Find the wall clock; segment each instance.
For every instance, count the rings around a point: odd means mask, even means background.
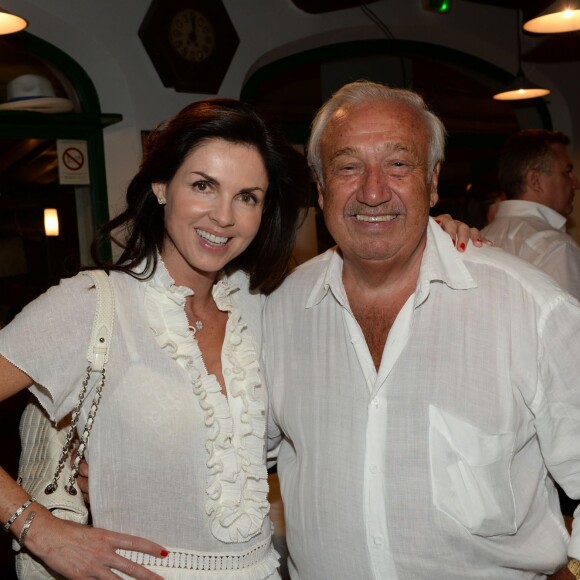
[[[239,44],[239,38],[224,6],[222,0],[153,0],[138,31],[139,36],[164,86],[173,88],[177,91],[212,94],[217,94]]]

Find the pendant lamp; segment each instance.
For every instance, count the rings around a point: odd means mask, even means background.
[[[25,19],[15,15],[1,8],[0,9],[0,35],[10,34],[24,30],[28,26],[28,22]]]
[[[568,32],[580,30],[580,1],[566,0],[559,0],[549,5],[548,7],[535,17],[525,22],[523,27],[526,31],[536,33],[553,33]]]
[[[528,80],[525,76],[522,69],[521,60],[521,12],[519,8],[517,11],[517,50],[518,68],[516,76],[513,82],[504,89],[493,96],[494,100],[522,100],[541,97],[548,95],[551,91],[548,89],[542,88]]]

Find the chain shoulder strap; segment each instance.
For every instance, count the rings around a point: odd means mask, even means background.
[[[52,480],[45,490],[46,495],[53,493],[58,488],[58,480],[68,456],[82,407],[85,401],[90,380],[94,372],[100,375],[86,423],[68,481],[65,485],[65,490],[71,495],[76,495],[77,491],[74,486],[78,473],[79,465],[84,456],[89,437],[99,405],[106,379],[105,366],[108,360],[113,328],[115,311],[114,292],[109,276],[103,270],[95,270],[82,272],[93,280],[97,293],[97,301],[91,336],[86,356],[88,364],[79,395],[78,401],[72,412],[72,418],[55,472]]]

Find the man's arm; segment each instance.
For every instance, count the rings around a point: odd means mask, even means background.
[[[574,499],[580,499],[580,448],[578,444],[580,437],[580,390],[577,385],[580,374],[580,363],[578,356],[580,349],[580,304],[563,293],[547,307],[538,329],[539,344],[538,359],[539,381],[530,408],[534,414],[536,429],[547,469],[568,495]],[[580,559],[580,505],[575,511],[571,537],[568,549],[569,558]],[[574,578],[572,574],[564,569],[555,578]]]
[[[578,577],[572,574],[566,565],[565,567],[558,571],[554,574],[548,577],[549,580],[576,580]]]

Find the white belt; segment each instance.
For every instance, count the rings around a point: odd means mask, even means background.
[[[140,565],[203,571],[232,571],[250,568],[263,560],[271,549],[271,539],[269,538],[264,542],[254,547],[247,552],[238,554],[227,553],[210,554],[197,552],[189,550],[171,550],[166,558],[160,558],[139,552],[117,549],[118,554]]]

